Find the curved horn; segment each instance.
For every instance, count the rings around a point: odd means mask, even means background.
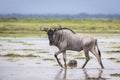
[[[59,28],[63,28],[62,27],[59,23],[58,26]]]
[[[40,27],[40,31],[44,31],[47,32],[48,30],[48,28],[46,28]]]

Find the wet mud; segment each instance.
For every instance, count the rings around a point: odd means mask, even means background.
[[[120,36],[113,36],[107,37],[99,36],[97,37],[98,41],[98,44],[101,52],[103,65],[104,65],[105,69],[101,69],[99,64],[96,58],[93,54],[90,53],[90,60],[84,69],[81,68],[85,61],[85,59],[84,55],[82,51],[81,52],[67,51],[67,62],[68,64],[70,60],[75,60],[77,61],[77,65],[75,68],[71,68],[65,69],[60,68],[56,61],[54,57],[54,53],[59,50],[57,48],[53,46],[49,46],[49,44],[48,39],[44,38],[0,38],[0,80],[119,80],[120,78]],[[64,65],[64,63],[62,59],[62,54],[61,54],[58,56],[60,60]]]

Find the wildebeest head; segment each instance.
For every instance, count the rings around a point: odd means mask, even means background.
[[[54,29],[50,28],[47,32],[48,37],[49,41],[49,44],[52,45],[53,45],[53,41]]]
[[[58,28],[45,28],[41,29],[40,27],[41,32],[42,31],[48,32],[47,33],[49,41],[50,46],[51,45],[54,45],[54,39],[53,41],[54,35],[54,33],[62,28],[61,27],[60,25]]]
[[[49,41],[49,44],[52,45],[53,45],[53,37],[55,30],[54,28],[48,28],[50,29],[46,28],[44,28],[39,30],[47,32],[48,37]]]

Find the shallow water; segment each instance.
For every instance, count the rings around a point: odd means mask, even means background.
[[[97,61],[95,57],[90,53],[91,58],[87,65],[86,65],[85,69],[81,69],[81,68],[84,63],[85,59],[80,58],[82,59],[77,58],[78,56],[80,57],[84,57],[84,56],[83,52],[81,52],[67,51],[67,62],[72,59],[76,59],[78,63],[78,64],[77,68],[64,70],[65,69],[61,69],[57,64],[57,62],[54,57],[54,53],[59,50],[57,48],[53,46],[49,46],[49,44],[48,39],[44,38],[2,38],[1,36],[0,41],[0,56],[1,54],[0,61],[0,80],[23,80],[27,79],[34,80],[119,80],[120,78],[120,76],[111,76],[111,74],[115,74],[116,73],[120,74],[120,53],[107,53],[107,51],[120,51],[120,36],[111,36],[109,37],[99,36],[97,37],[98,41],[98,44],[101,51],[103,66],[104,64],[105,69],[100,69],[100,66]],[[25,55],[30,54],[38,56],[39,57],[2,57],[2,55],[6,55],[7,54],[16,54]],[[63,63],[62,56],[63,55],[59,55],[59,58],[61,58],[61,62]]]

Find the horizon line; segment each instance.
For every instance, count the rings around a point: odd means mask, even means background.
[[[112,13],[112,14],[111,13],[107,14],[103,13],[96,13],[92,14],[94,13],[90,13],[80,12],[82,13],[69,14],[70,13],[66,14],[54,13],[41,13],[43,14],[37,13],[0,13],[0,15],[10,15],[14,14],[21,15],[77,15],[84,14],[89,15],[120,15],[120,14],[116,13]]]

